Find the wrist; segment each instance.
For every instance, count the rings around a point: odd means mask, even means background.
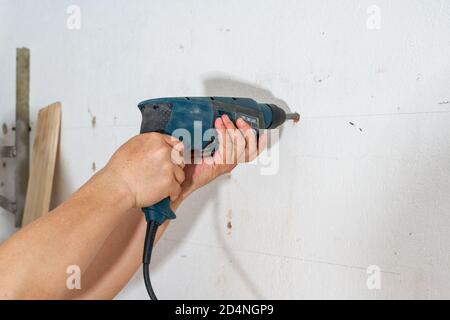
[[[175,212],[184,200],[188,195],[181,193],[177,199],[170,202],[170,207],[173,212]]]
[[[120,177],[110,170],[103,168],[95,174],[85,187],[89,190],[94,193],[106,203],[110,203],[111,205],[115,206],[121,210],[126,211],[134,207],[135,205],[135,200],[133,194],[127,184]]]
[[[177,197],[177,201],[182,201],[191,195],[194,191],[199,189],[193,186],[188,187],[190,188],[183,188],[178,198]]]
[[[170,206],[172,210],[172,211],[176,211],[176,210],[186,198],[196,190],[199,188],[197,187],[196,187],[192,184],[190,185],[186,185],[182,186],[182,190],[179,196],[176,200],[172,201],[171,202]]]

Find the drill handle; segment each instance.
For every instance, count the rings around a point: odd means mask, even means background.
[[[166,133],[165,128],[172,112],[172,106],[167,103],[147,103],[143,102],[138,106],[142,114],[142,121],[140,133],[153,132]],[[152,220],[161,224],[168,219],[175,219],[176,217],[170,206],[170,198],[165,198],[156,204],[141,209],[145,215],[147,222]]]

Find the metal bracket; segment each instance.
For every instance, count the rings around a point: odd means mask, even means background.
[[[14,146],[2,146],[4,147],[0,147],[0,157],[3,158],[12,158],[16,157],[17,153],[16,151],[16,147]]]
[[[30,54],[29,49],[25,48],[16,48],[16,114],[15,137],[15,146],[5,146],[0,148],[0,156],[4,158],[15,158],[16,162],[15,177],[15,201],[11,201],[0,195],[0,206],[9,211],[16,214],[16,227],[22,226],[22,220],[25,203],[29,173],[29,147],[30,135],[29,112],[29,104]]]
[[[12,202],[7,199],[7,198],[1,195],[0,196],[0,206],[7,210],[8,211],[14,213],[16,212],[16,206],[15,202]]]

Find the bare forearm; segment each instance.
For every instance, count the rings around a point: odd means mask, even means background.
[[[184,180],[182,153],[184,145],[172,137],[156,133],[145,133],[131,138],[116,151],[106,166],[78,191],[52,212],[18,232],[0,246],[0,298],[37,299],[51,298],[56,299],[67,297],[67,267],[76,265],[83,275],[99,252],[106,240],[121,222],[128,217],[131,208],[148,206],[168,196],[172,199],[176,199],[181,191],[181,184]],[[182,160],[176,163],[171,160],[173,155]],[[149,193],[149,185],[153,186]]]
[[[124,194],[105,179],[104,180],[101,171],[65,202],[45,216],[19,231],[0,246],[0,294],[3,298],[36,299],[52,298],[56,299],[64,297],[66,291],[67,267],[73,265],[78,265],[82,272],[87,268],[109,235],[123,217],[129,206]]]
[[[79,299],[113,299],[127,283],[141,266],[144,240],[146,227],[146,222],[142,211],[138,209],[132,209],[127,214],[118,224],[114,231],[110,234],[82,277],[82,286],[81,290],[72,290],[66,298]],[[158,242],[169,225],[170,221],[166,221],[158,230],[155,241]],[[175,212],[182,200],[181,198],[171,203],[171,209]]]

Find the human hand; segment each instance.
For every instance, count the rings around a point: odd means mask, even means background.
[[[230,172],[236,167],[238,163],[249,162],[253,160],[266,148],[267,142],[267,134],[262,134],[257,142],[256,133],[245,121],[239,118],[236,122],[237,128],[226,114],[215,120],[215,127],[218,134],[219,146],[213,156],[199,158],[200,163],[186,164],[184,170],[186,178],[182,185],[182,199],[197,189],[205,185],[216,178],[222,175]]]
[[[181,183],[185,180],[183,154],[183,144],[178,140],[170,136],[157,133],[144,133],[132,138],[124,144],[116,151],[100,174],[106,176],[110,181],[110,183],[115,183],[123,189],[127,195],[132,207],[139,208],[150,206],[169,196],[174,201],[179,195],[181,191]]]

